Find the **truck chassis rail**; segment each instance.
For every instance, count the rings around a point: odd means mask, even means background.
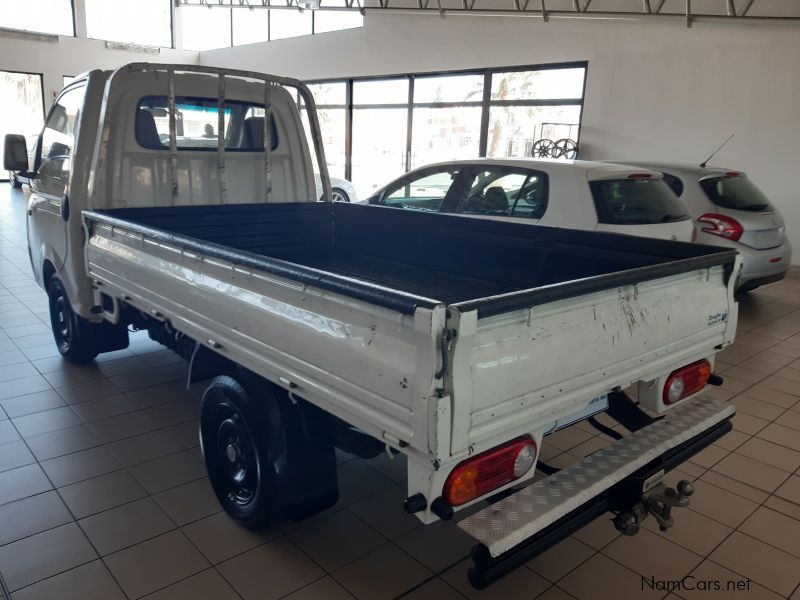
[[[472,551],[474,565],[469,572],[470,581],[476,588],[481,589],[543,552],[609,510],[618,511],[630,509],[663,473],[674,468],[724,435],[731,429],[730,418],[736,413],[733,405],[701,395],[672,410],[662,419],[618,441],[575,464],[514,493],[460,521],[457,525],[480,542]]]

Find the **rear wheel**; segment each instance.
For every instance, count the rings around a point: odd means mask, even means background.
[[[53,277],[47,287],[51,323],[54,339],[60,354],[69,361],[76,363],[84,363],[92,360],[98,355],[93,334],[97,333],[96,328],[93,332],[93,324],[74,313],[63,284],[58,277]]]
[[[218,500],[229,515],[243,526],[256,530],[270,526],[284,516],[299,520],[332,506],[338,499],[335,456],[327,418],[322,411],[302,400],[292,403],[283,390],[249,372],[241,371],[237,378],[226,375],[217,377],[206,390],[202,403],[200,423],[201,442],[210,481]]]
[[[200,429],[202,446],[210,482],[219,501],[227,513],[239,523],[251,529],[259,529],[269,526],[275,519],[277,512],[277,478],[273,463],[274,448],[270,448],[270,421],[264,406],[258,406],[240,383],[232,377],[220,376],[213,381],[205,392],[202,403]]]

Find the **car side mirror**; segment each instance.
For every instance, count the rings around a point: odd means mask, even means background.
[[[4,141],[4,169],[9,171],[28,172],[28,163],[27,144],[24,136],[17,134],[6,134]]]

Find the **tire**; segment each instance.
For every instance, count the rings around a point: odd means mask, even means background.
[[[60,353],[63,357],[71,362],[80,364],[88,362],[94,359],[98,353],[94,339],[99,331],[92,324],[73,312],[64,285],[58,277],[53,277],[48,284],[47,289],[52,330],[55,342]]]
[[[11,171],[9,173],[9,181],[13,189],[18,189],[22,188],[22,182],[17,178],[16,173],[15,173]]]
[[[331,197],[333,202],[345,202],[349,203],[350,199],[349,195],[342,189],[337,187],[333,187],[331,191]]]
[[[258,530],[269,526],[277,520],[280,507],[278,499],[278,478],[274,467],[275,457],[279,450],[276,443],[280,437],[277,427],[280,420],[269,416],[269,403],[258,403],[237,380],[227,375],[216,377],[205,391],[202,401],[200,423],[200,437],[208,474],[214,492],[225,511],[236,521],[249,529]]]

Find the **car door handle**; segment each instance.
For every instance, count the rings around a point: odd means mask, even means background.
[[[62,219],[66,222],[69,218],[69,200],[67,195],[65,194],[62,199],[61,206],[61,213]]]

